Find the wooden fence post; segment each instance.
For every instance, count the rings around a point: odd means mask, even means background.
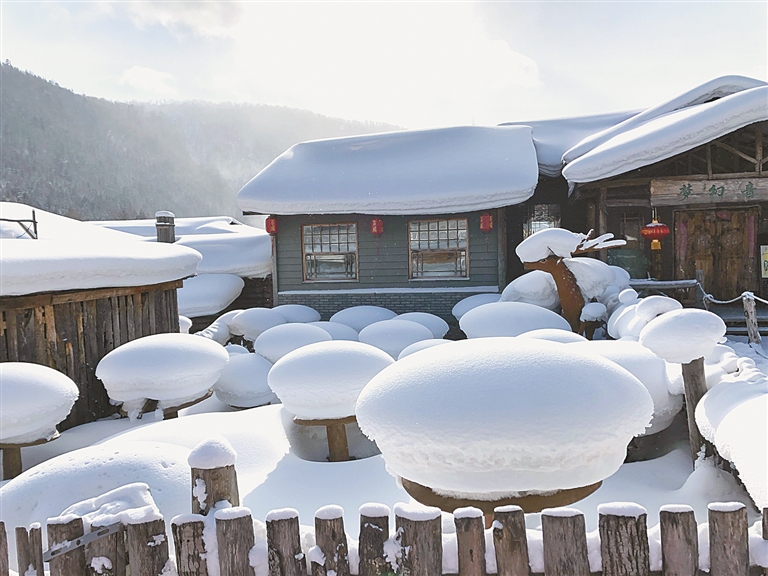
[[[761,337],[757,320],[754,294],[751,292],[744,292],[742,295],[742,300],[748,336],[748,342],[751,344],[761,344]]]
[[[494,511],[493,536],[498,576],[528,576],[530,572],[526,530],[524,512],[520,506],[509,506],[497,507]]]
[[[660,508],[660,529],[661,541],[662,569],[664,576],[688,576],[695,575],[698,569],[698,529],[693,509],[689,506],[679,505],[667,505]]]
[[[434,576],[442,573],[442,551],[441,512],[439,508],[407,505],[399,502],[395,507],[395,519],[402,552],[399,562],[398,574],[405,576]]]
[[[0,576],[9,576],[10,572],[9,559],[9,555],[7,535],[4,522],[0,521]]]
[[[127,537],[131,574],[153,575],[162,573],[169,559],[169,548],[165,530],[165,521],[162,518],[141,523],[127,525]]]
[[[702,448],[706,444],[697,426],[695,418],[695,410],[698,403],[707,391],[707,387],[704,366],[704,358],[698,358],[688,363],[682,364],[682,371],[684,383],[684,392],[685,398],[687,419],[689,432],[689,442],[692,459],[695,463]]]
[[[768,542],[768,507],[762,509],[762,539]],[[763,569],[764,576],[768,576],[768,567]],[[0,576],[2,576],[1,572]]]
[[[547,576],[590,576],[586,535],[585,519],[581,512],[572,508],[552,508],[543,510],[541,514],[544,568]]]
[[[171,521],[172,536],[174,541],[178,576],[208,576],[207,560],[203,556],[205,552],[205,545],[203,539],[204,517],[200,515],[185,515],[175,516]]]
[[[474,507],[457,508],[453,514],[457,540],[459,576],[486,576],[485,555],[486,548],[485,544],[484,517],[482,510]]]
[[[125,576],[127,563],[126,540],[126,531],[124,527],[123,529],[87,544],[85,548],[86,562],[87,567],[94,568],[94,563],[99,563],[101,572],[96,572],[102,576]],[[97,531],[101,528],[96,525],[91,525],[91,532]],[[109,560],[107,563],[102,563],[103,559]]]
[[[287,508],[270,511],[266,517],[267,544],[268,554],[269,576],[303,576],[307,573],[300,541],[298,510]]]
[[[17,527],[15,530],[16,540],[18,572],[22,575],[31,568],[37,574],[42,576],[44,572],[41,526],[36,523],[31,525],[29,531],[23,527]]]
[[[220,576],[255,576],[254,568],[250,566],[249,554],[254,545],[254,537],[253,522],[250,509],[245,507],[233,507],[215,511],[215,517],[219,557]]]
[[[359,508],[360,518],[359,547],[359,576],[381,576],[393,573],[394,569],[386,560],[384,550],[384,544],[389,537],[389,523],[390,509],[384,504],[365,504]]]
[[[310,565],[310,576],[327,576],[327,572],[325,566],[326,562],[326,558],[319,546],[315,545],[308,550],[308,558]]]
[[[315,514],[315,537],[317,545],[325,556],[325,568],[327,572],[333,571],[338,576],[350,576],[347,537],[344,529],[343,510],[340,506],[330,505],[319,508]]]
[[[728,503],[712,503],[708,505],[709,532],[710,544],[710,576],[749,576],[748,527],[748,521],[746,508],[744,504],[736,502]]]
[[[201,441],[194,447],[188,458],[188,463],[191,469],[192,501],[192,514],[207,515],[219,501],[228,501],[232,507],[239,507],[240,503],[235,466],[236,453],[230,443],[223,437],[216,437]]]
[[[48,548],[52,549],[66,541],[76,541],[84,535],[84,527],[82,518],[71,515],[48,519],[47,524]],[[85,552],[82,546],[50,559],[49,566],[51,576],[89,576],[85,561]]]
[[[647,534],[647,510],[639,505],[631,503],[611,503],[598,505],[600,539],[601,543],[602,571],[603,576],[649,576],[650,572],[649,546]]]

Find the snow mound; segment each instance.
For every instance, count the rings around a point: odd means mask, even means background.
[[[671,395],[669,389],[665,361],[640,344],[630,340],[615,341],[603,340],[573,344],[571,349],[587,354],[598,354],[603,357],[614,362],[635,376],[647,389],[653,401],[654,407],[653,419],[644,435],[656,433],[668,427],[682,407],[683,399],[682,395]]]
[[[589,322],[605,320],[607,317],[607,309],[604,304],[597,302],[590,302],[585,304],[580,315],[580,321],[585,322]]]
[[[292,352],[280,359],[272,368],[268,376],[269,385],[282,401],[286,410],[304,419],[326,419],[343,418],[354,414],[355,403],[360,392],[372,377],[394,362],[390,355],[372,346],[359,342],[333,340],[309,345]]]
[[[228,344],[224,346],[224,347],[227,352],[230,356],[236,355],[249,354],[250,352],[248,349],[241,345],[235,344]]]
[[[296,304],[284,304],[272,308],[283,315],[288,323],[308,323],[320,321],[321,317],[320,313],[308,306]]]
[[[539,270],[534,270],[520,276],[508,284],[503,291],[498,301],[503,302],[522,302],[537,305],[555,311],[559,309],[560,303],[556,286],[552,274]]]
[[[385,308],[376,306],[362,305],[364,306],[356,306],[344,309],[335,313],[330,319],[330,321],[347,325],[359,333],[364,328],[373,323],[386,320],[390,320],[396,316],[394,312]]]
[[[358,341],[359,339],[357,331],[345,324],[337,322],[323,321],[309,323],[309,325],[316,326],[324,330],[335,340],[341,340]]]
[[[535,262],[553,255],[568,259],[585,238],[583,234],[575,233],[562,228],[548,228],[539,231],[525,239],[514,250],[522,262]]]
[[[420,312],[408,312],[395,317],[396,320],[405,320],[415,322],[424,326],[432,332],[434,338],[438,339],[443,338],[449,329],[448,323],[438,316],[430,313]]]
[[[432,347],[450,343],[453,341],[440,338],[442,339],[431,339],[418,341],[404,348],[399,354],[397,359],[399,360],[417,352]]]
[[[458,320],[470,310],[479,306],[490,303],[498,302],[500,298],[501,294],[486,293],[469,296],[459,301],[452,309],[453,316]]]
[[[76,384],[65,375],[51,368],[37,364],[21,362],[1,362],[0,370],[0,443],[20,444],[52,437],[56,431],[56,425],[67,417],[79,395],[79,390]]]
[[[141,482],[134,482],[114,489],[95,497],[75,503],[62,512],[61,516],[75,515],[83,519],[84,528],[86,533],[90,531],[90,527],[106,527],[118,522],[124,525],[135,524],[157,520],[161,520],[162,516],[152,496],[148,485]]]
[[[707,356],[723,338],[725,334],[726,327],[722,319],[713,313],[696,309],[683,309],[666,313],[654,319],[644,327],[639,336],[639,342],[668,362],[687,363],[698,358]]]
[[[179,315],[179,332],[184,334],[188,334],[189,330],[192,326],[192,322],[187,316]]]
[[[111,399],[123,403],[153,399],[161,401],[161,407],[173,406],[177,401],[200,397],[215,384],[230,357],[222,346],[210,340],[185,334],[156,334],[131,341],[108,353],[99,363],[96,369],[96,375],[104,384]]]
[[[238,276],[230,274],[204,274],[183,280],[183,287],[177,291],[179,313],[193,318],[215,314],[229,306],[240,294],[244,286],[244,280]]]
[[[570,331],[570,326],[568,330],[562,329],[541,329],[533,330],[520,334],[520,337],[531,338],[566,344],[588,342],[588,340],[583,336]]]
[[[243,335],[245,339],[252,341],[256,340],[260,334],[273,327],[286,323],[286,317],[273,309],[258,307],[248,309],[241,312],[236,315],[228,322],[231,333]]]
[[[653,295],[641,299],[635,311],[636,316],[646,322],[649,322],[658,316],[662,314],[676,310],[682,309],[682,304],[678,301],[669,297],[657,295]]]
[[[477,338],[495,336],[517,336],[525,332],[538,329],[549,328],[566,330],[571,331],[570,326],[565,319],[552,311],[535,305],[518,302],[497,302],[473,309],[466,313],[460,320],[460,326],[469,338]]]
[[[321,328],[304,324],[297,323],[293,324],[283,324],[272,327],[260,334],[254,342],[253,346],[255,352],[266,358],[269,362],[274,363],[290,352],[306,345],[319,342],[328,341],[332,339],[329,333]]]
[[[419,341],[433,339],[433,333],[422,324],[408,320],[393,319],[374,323],[362,329],[359,335],[360,342],[374,346],[388,353],[392,358],[396,359],[402,350],[414,343]]]
[[[228,440],[222,436],[216,436],[204,440],[200,442],[193,448],[188,457],[188,463],[190,468],[203,469],[212,469],[235,465],[237,458],[237,453]]]
[[[587,301],[602,295],[606,288],[614,282],[615,277],[613,268],[600,260],[593,258],[582,257],[580,258],[567,258],[563,261],[567,267],[573,274],[576,279],[578,285]]]
[[[362,431],[377,443],[391,473],[429,487],[444,495],[489,500],[525,492],[541,492],[589,485],[610,476],[622,465],[630,438],[643,432],[653,413],[653,403],[644,386],[624,369],[597,355],[584,356],[564,345],[529,339],[491,338],[459,341],[448,347],[438,346],[404,358],[376,375],[359,396],[356,413]]]
[[[275,395],[269,387],[267,378],[272,364],[259,354],[250,354],[246,349],[244,353],[231,354],[229,363],[222,371],[220,376],[214,387],[215,393],[219,400],[228,405],[240,408],[248,408],[268,404],[276,399]]]
[[[199,332],[195,333],[195,335],[207,338],[224,345],[227,343],[232,335],[229,323],[234,317],[243,310],[233,310],[220,316],[206,328]]]

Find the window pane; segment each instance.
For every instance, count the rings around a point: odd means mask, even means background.
[[[444,220],[433,220],[413,221],[409,222],[409,245],[411,252],[411,278],[439,278],[466,277],[467,256],[466,252],[468,223],[467,219],[448,219]]]
[[[356,279],[357,275],[356,268],[356,224],[329,224],[325,225],[306,225],[301,228],[304,234],[305,280],[323,279],[337,280]]]

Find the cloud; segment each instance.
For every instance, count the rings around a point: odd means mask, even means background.
[[[155,100],[160,99],[178,97],[178,91],[175,86],[176,80],[173,74],[139,66],[132,66],[131,68],[124,70],[120,80],[120,83],[129,87],[137,93],[136,98],[141,99]]]
[[[139,1],[133,1],[115,5],[123,9],[138,27],[143,27],[158,24],[167,28],[175,34],[182,36],[191,33],[203,36],[226,36],[230,28],[237,23],[243,11],[242,5],[234,2],[208,1],[173,2],[161,0]]]

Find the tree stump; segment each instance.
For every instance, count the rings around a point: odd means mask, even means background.
[[[387,506],[378,504],[374,505],[370,504],[360,507],[359,566],[359,576],[382,576],[390,573],[394,570],[385,559],[384,544],[389,537],[389,521],[390,511]]]
[[[140,523],[127,525],[127,538],[131,570],[131,574],[152,575],[161,575],[169,559],[169,548],[165,530],[165,522],[161,519]]]
[[[748,340],[749,344],[761,344],[761,336],[759,332],[759,326],[757,320],[754,294],[750,292],[745,292],[742,296],[742,300],[748,336]]]
[[[207,560],[204,556],[205,552],[205,546],[203,538],[204,522],[202,515],[180,515],[172,519],[171,524],[172,535],[174,540],[178,576],[208,576]]]
[[[705,441],[700,432],[696,423],[695,416],[695,410],[698,403],[707,391],[707,387],[704,366],[704,358],[699,358],[682,365],[687,419],[688,424],[690,449],[693,462],[695,463],[701,450],[705,445]]]
[[[472,507],[458,509],[454,511],[454,521],[456,529],[458,556],[459,576],[486,576],[485,555],[486,550],[483,514],[482,510]]]
[[[664,576],[686,576],[695,575],[698,568],[698,529],[693,509],[688,506],[663,506],[660,511],[660,529],[661,537],[662,569]]]
[[[639,505],[629,505],[622,503],[620,508],[610,504],[598,506],[599,518],[599,529],[601,545],[602,569],[603,576],[650,576],[650,568],[649,546],[647,534],[647,511]]]
[[[710,549],[710,576],[749,576],[748,525],[747,511],[745,505],[740,503],[713,503],[708,506]]]
[[[114,533],[105,536],[86,545],[86,566],[93,567],[93,558],[107,558],[112,568],[101,567],[101,576],[125,576],[127,564],[126,537],[126,530],[124,528]],[[94,524],[91,528],[91,532],[97,532],[102,529]]]
[[[323,426],[326,428],[329,451],[329,462],[338,462],[350,460],[347,435],[345,425],[351,423],[356,423],[355,415],[337,419],[310,420],[294,417],[294,423],[303,426]]]
[[[219,557],[220,576],[255,576],[254,568],[250,566],[249,554],[254,545],[254,539],[253,522],[250,509],[243,507],[235,507],[218,510],[215,514],[216,527]]]
[[[42,539],[41,529],[39,523],[31,526],[29,531],[23,527],[17,527],[15,530],[16,540],[18,573],[22,575],[30,569],[34,570],[36,574],[40,575],[44,574]]]
[[[398,504],[395,509],[396,528],[398,532],[402,553],[399,559],[398,574],[403,574],[409,576],[433,576],[442,574],[442,547],[441,514],[439,509],[431,507],[424,509]]]
[[[54,549],[62,543],[76,541],[84,536],[84,527],[82,518],[66,516],[66,517],[48,519],[47,527],[48,543],[49,549]],[[50,576],[90,576],[86,565],[84,548],[81,546],[68,552],[52,557],[49,562]]]
[[[561,508],[544,510],[541,516],[543,543],[543,555],[545,572],[546,576],[589,576],[590,572],[584,515],[576,509]]]
[[[494,512],[493,534],[498,576],[528,576],[530,572],[529,558],[527,546],[527,538],[524,513],[522,508],[518,506],[506,506],[496,508]]]
[[[315,517],[315,537],[317,545],[325,556],[325,572],[333,571],[337,576],[350,576],[350,572],[348,556],[348,546],[343,519],[343,510],[338,506],[326,506],[317,510]]]
[[[219,501],[227,501],[234,507],[238,507],[240,504],[236,470],[234,464],[222,467],[208,469],[196,468],[191,468],[192,502],[192,514],[207,515]]]
[[[8,544],[7,535],[4,522],[0,521],[0,576],[9,576],[10,572]]]
[[[269,576],[305,576],[306,570],[303,560],[304,559],[301,546],[298,513],[295,509],[272,510],[267,514],[266,522]]]

